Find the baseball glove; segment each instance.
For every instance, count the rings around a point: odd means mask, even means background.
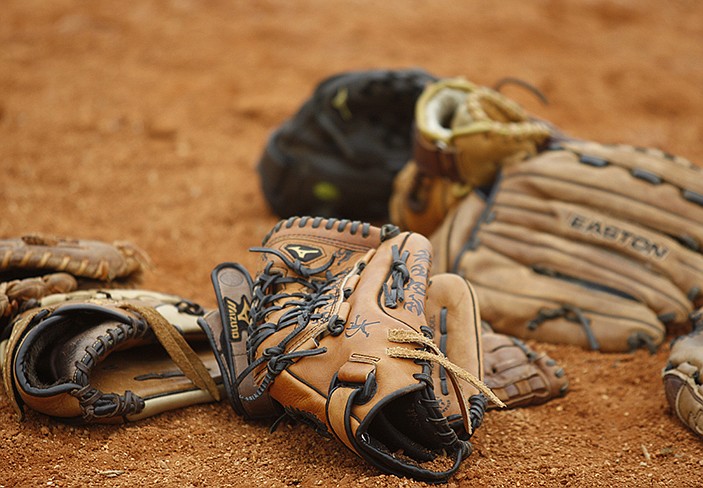
[[[556,141],[537,156],[506,166],[488,194],[475,190],[449,215],[432,240],[437,256],[432,272],[456,272],[470,280],[478,292],[483,317],[496,331],[525,339],[574,344],[601,351],[626,351],[641,347],[656,348],[664,338],[666,323],[686,323],[689,313],[700,304],[703,285],[703,258],[699,252],[703,236],[703,181],[700,170],[684,160],[655,150],[562,140]]]
[[[462,78],[439,80],[427,86],[416,102],[412,158],[394,180],[393,191],[389,204],[390,220],[403,229],[429,235],[438,228],[448,213],[475,187],[492,183],[499,168],[535,155],[547,142],[557,136],[558,131],[547,123],[529,116],[520,105],[495,90],[474,84]]]
[[[241,349],[242,341],[246,341],[247,361],[235,352],[229,365],[225,354],[219,354],[234,384],[228,391],[237,396],[231,401],[236,411],[248,418],[286,415],[309,425],[324,436],[335,437],[364,460],[386,472],[427,481],[445,481],[471,452],[469,437],[482,421],[487,397],[502,404],[482,382],[480,319],[473,291],[466,281],[454,275],[437,276],[428,281],[431,252],[428,240],[418,234],[400,233],[395,226],[373,227],[368,224],[332,219],[297,217],[279,222],[264,240],[263,247],[251,249],[261,253],[261,265],[253,283],[249,325],[244,329],[248,297],[246,272],[239,266],[223,264],[212,273],[220,307],[217,320],[209,313],[204,322],[211,327],[210,337],[222,342],[218,350]],[[465,341],[456,343],[461,366],[449,361],[434,341],[441,341],[433,332],[441,323],[462,324]],[[436,384],[442,384],[446,392],[436,396]],[[470,384],[463,391],[460,379]]]
[[[472,186],[452,181],[443,177],[425,174],[418,167],[414,160],[410,160],[394,179],[392,192],[389,203],[389,209],[390,221],[402,229],[415,232],[428,236],[432,234],[441,224],[447,215],[471,190]]]
[[[66,422],[87,423],[116,423],[141,419],[165,411],[194,404],[219,400],[217,365],[209,345],[196,320],[205,313],[201,307],[180,297],[142,290],[116,290],[86,290],[44,297],[31,309],[18,316],[4,332],[0,346],[0,362],[6,391],[15,410],[21,417],[25,407]]]
[[[530,117],[521,106],[495,90],[474,84],[462,78],[442,80],[427,86],[417,101],[415,112],[415,127],[413,156],[422,173],[441,177],[473,186],[481,186],[491,183],[500,167],[536,154],[540,146],[547,142],[555,130],[547,123]]]
[[[565,371],[556,361],[544,353],[536,352],[521,340],[511,336],[494,332],[487,323],[483,322],[482,337],[485,375],[484,380],[486,384],[508,408],[524,407],[542,404],[554,398],[562,396],[567,392],[569,384]],[[450,353],[447,357],[454,358]],[[488,404],[490,408],[495,404]]]
[[[666,397],[673,411],[679,419],[699,436],[703,436],[703,387],[701,377],[703,370],[703,323],[700,309],[693,317],[694,329],[690,334],[679,337],[673,341],[668,362],[662,373]]]
[[[145,253],[132,244],[125,242],[116,242],[112,244],[96,241],[71,239],[44,235],[33,234],[20,237],[0,240],[0,325],[5,324],[22,309],[22,306],[50,294],[65,293],[78,289],[110,286],[113,282],[123,285],[129,282],[135,282],[150,261]]]
[[[436,79],[418,68],[399,70],[376,70],[340,73],[323,80],[296,114],[272,133],[258,165],[264,195],[275,213],[281,217],[309,214],[322,216],[358,218],[368,220],[386,218],[393,177],[409,160],[412,146],[411,137],[415,102],[426,84]]]

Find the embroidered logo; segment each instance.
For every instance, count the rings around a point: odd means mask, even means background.
[[[241,340],[241,335],[240,331],[247,328],[249,323],[249,319],[250,305],[246,297],[239,303],[225,296],[225,302],[227,309],[228,317],[230,325],[231,341],[238,342]]]
[[[357,314],[353,322],[350,323],[345,331],[345,337],[351,338],[360,331],[367,337],[369,337],[369,333],[366,329],[367,327],[381,323],[378,321],[369,322],[365,319],[360,321],[360,315]]]
[[[348,89],[345,87],[338,90],[331,102],[332,107],[336,109],[339,113],[341,118],[346,121],[350,120],[352,118],[352,114],[348,106],[348,100],[349,96]]]
[[[297,244],[289,244],[283,248],[290,253],[292,257],[301,261],[302,262],[307,262],[312,260],[318,257],[322,256],[323,253],[321,249],[315,247]]]

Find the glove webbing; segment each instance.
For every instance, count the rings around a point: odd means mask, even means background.
[[[482,132],[489,132],[515,138],[536,139],[544,139],[550,135],[550,128],[540,122],[528,121],[525,112],[518,104],[495,91],[485,87],[480,87],[468,94],[466,100],[466,110],[475,122],[468,128],[467,133]],[[500,122],[487,113],[487,109],[493,113],[497,112],[504,115],[513,122],[509,123]]]

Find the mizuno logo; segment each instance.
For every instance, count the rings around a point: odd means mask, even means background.
[[[321,249],[309,246],[295,244],[291,244],[284,247],[284,249],[290,253],[294,258],[299,260],[302,262],[307,262],[321,256],[323,253]]]
[[[227,309],[228,316],[230,327],[231,341],[237,342],[241,340],[240,330],[247,327],[248,328],[250,305],[245,297],[240,303],[238,303],[225,296],[225,302]]]

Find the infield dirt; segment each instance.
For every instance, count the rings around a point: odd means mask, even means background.
[[[404,0],[301,1],[147,0],[134,2],[59,0],[5,0],[0,10],[0,203],[5,215],[0,221],[0,237],[40,232],[107,241],[127,238],[145,249],[156,263],[142,287],[183,295],[210,307],[215,306],[208,273],[219,262],[235,260],[253,269],[256,259],[248,253],[277,221],[261,195],[255,167],[269,133],[296,110],[323,77],[350,69],[421,67],[438,76],[463,76],[487,86],[509,75],[536,85],[551,101],[546,107],[526,91],[509,86],[505,93],[574,136],[600,141],[655,146],[701,163],[703,157],[703,3],[694,0],[576,1],[467,0],[463,2]],[[304,426],[282,425],[271,434],[265,424],[245,423],[224,403],[191,407],[125,426],[69,427],[29,411],[25,422],[17,422],[5,394],[0,394],[0,486],[424,486],[410,480],[382,475],[333,441],[326,441]],[[660,372],[668,357],[668,344],[657,353],[606,354],[532,343],[562,363],[572,381],[569,395],[540,407],[489,413],[474,439],[475,451],[447,486],[671,486],[701,486],[703,443],[673,416],[664,398]]]

